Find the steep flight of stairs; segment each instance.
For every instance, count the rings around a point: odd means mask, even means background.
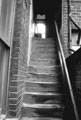
[[[34,37],[32,41],[32,47],[28,69],[27,79],[25,83],[25,90],[23,98],[22,118],[22,120],[64,120],[64,113],[65,107],[64,103],[63,82],[61,70],[61,68],[58,55],[55,41],[51,38],[41,39],[43,38]]]

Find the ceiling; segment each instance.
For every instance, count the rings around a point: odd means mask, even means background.
[[[41,14],[41,15],[45,14],[47,19],[52,19],[55,15],[56,17],[56,15],[58,11],[59,9],[60,11],[61,4],[61,0],[33,0],[33,5],[34,13],[34,17],[35,19],[37,14]]]

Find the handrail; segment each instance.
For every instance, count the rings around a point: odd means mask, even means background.
[[[66,63],[64,54],[62,46],[60,39],[59,33],[58,30],[57,23],[55,22],[56,31],[57,35],[57,42],[60,54],[61,59],[60,57],[61,60],[62,66],[63,64],[62,68],[66,77],[66,80],[65,78],[66,82],[65,80],[66,83],[68,86],[70,96],[72,105],[73,107],[74,112],[76,120],[79,120],[79,118],[76,105],[74,97],[72,88],[69,75]]]

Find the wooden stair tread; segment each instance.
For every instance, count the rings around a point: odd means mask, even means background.
[[[47,92],[49,93],[39,92],[26,92],[26,90],[23,94],[23,95],[26,94],[38,95],[49,96],[59,96],[64,94],[59,93],[55,93],[49,92],[51,93]]]
[[[52,82],[48,81],[50,82],[44,81],[38,81],[28,80],[24,82],[27,83],[31,83],[42,84],[46,84],[44,85],[48,84],[50,85],[53,84],[51,85],[56,84],[60,84],[60,82],[56,81],[55,82],[51,81]]]
[[[25,90],[23,94],[23,101],[22,116],[24,117],[28,117],[32,119],[30,120],[34,120],[33,117],[37,119],[38,120],[52,120],[51,118],[53,118],[53,120],[58,120],[62,120],[63,114],[63,110],[64,112],[65,107],[63,103],[64,94],[62,89],[63,85],[62,75],[61,68],[57,51],[56,46],[56,44],[54,40],[49,38],[43,39],[36,37],[34,37],[32,41],[32,47],[30,56],[29,65],[27,71],[27,78],[25,81]]]
[[[42,109],[40,108],[49,109],[53,109],[51,108],[56,109],[64,109],[64,105],[60,104],[28,104],[30,103],[26,104],[28,103],[23,103],[23,107],[35,108]]]
[[[25,81],[29,80],[27,81],[37,81],[41,82],[39,81],[44,82],[58,82],[62,81],[62,75],[60,73],[59,76],[55,75],[51,75],[50,73],[50,75],[44,74],[30,73],[28,73],[27,76],[27,80]]]
[[[24,117],[20,119],[23,120],[64,120],[61,118],[57,118],[45,117]]]

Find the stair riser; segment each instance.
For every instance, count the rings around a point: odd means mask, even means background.
[[[45,74],[49,74],[47,75],[51,74],[56,75],[54,76],[61,74],[61,68],[57,66],[52,68],[44,68],[44,66],[40,68],[39,66],[39,68],[30,66],[28,69],[28,72],[31,73],[36,73],[40,74],[38,73]]]
[[[63,117],[63,108],[58,108],[54,109],[56,108],[49,109],[45,108],[47,109],[42,109],[28,108],[24,108],[22,112],[22,116],[25,117],[23,116],[34,117],[58,117],[56,116],[61,117]]]
[[[61,82],[62,80],[62,76],[61,75],[57,76],[53,76],[49,75],[48,76],[43,74],[41,75],[32,74],[28,74],[26,82],[27,80],[29,81],[33,81],[37,82],[35,81],[40,82],[40,81],[43,82]]]
[[[60,104],[63,100],[63,95],[60,94],[56,95],[50,95],[52,96],[48,95],[36,95],[24,94],[23,99],[24,97],[24,101],[22,102],[29,104],[27,103],[36,104],[54,104],[52,103]]]
[[[31,59],[54,59],[58,60],[58,58],[57,54],[52,54],[54,53],[48,54],[40,54],[32,53],[31,55]]]
[[[33,43],[36,43],[45,44],[43,43],[47,44],[51,44],[49,43],[53,44],[56,44],[54,40],[39,40],[41,39],[35,40],[34,38]]]
[[[36,50],[37,49],[43,51],[44,50],[48,50],[46,51],[50,50],[48,51],[53,50],[58,51],[56,49],[56,45],[52,44],[47,45],[49,44],[36,44],[32,46],[32,50]]]
[[[34,40],[32,41],[37,42],[45,42],[49,43],[51,41],[53,43],[55,43],[55,40],[52,38],[48,38],[44,39],[36,37],[32,39]]]
[[[25,83],[25,91],[30,92],[47,92],[45,93],[52,92],[60,92],[61,91],[62,93],[62,83],[48,84],[43,84],[29,83]]]
[[[42,50],[38,48],[39,49],[36,48],[32,50],[34,54],[34,51],[37,55],[38,53],[43,54],[47,54],[47,53],[49,54],[54,53],[52,54],[57,54],[57,51],[53,49],[49,50],[49,48],[45,49],[44,47],[44,51],[42,48]]]
[[[33,55],[34,57],[34,55],[38,57],[39,59],[41,55],[42,58],[43,56],[47,58],[48,57],[49,58],[53,56],[54,59],[57,59],[58,57],[57,53],[53,52],[42,52],[38,51],[40,52],[36,51],[38,52],[32,52],[31,55]]]
[[[36,60],[33,59],[29,61],[31,62],[30,63],[29,62],[30,66],[48,66],[46,67],[50,66],[49,67],[56,65],[59,65],[59,59],[58,61],[56,60],[40,60],[34,59]]]
[[[56,52],[55,45],[51,44],[48,45],[44,44],[46,45],[42,44],[36,44],[34,45],[33,45],[31,50],[34,51],[32,50],[37,50],[37,49],[42,51],[43,50],[48,50],[46,51],[51,50],[55,50]]]

